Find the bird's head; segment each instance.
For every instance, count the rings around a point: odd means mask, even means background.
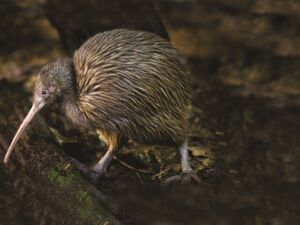
[[[17,142],[21,136],[27,126],[38,112],[46,105],[62,99],[63,95],[70,93],[73,87],[73,76],[72,61],[69,59],[59,59],[59,60],[49,63],[42,67],[40,71],[36,80],[32,106],[29,112],[23,121],[13,139],[8,149],[4,159],[5,164],[8,160],[10,155]]]

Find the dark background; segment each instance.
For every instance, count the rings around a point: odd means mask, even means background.
[[[13,134],[29,109],[35,76],[42,65],[53,59],[72,54],[87,38],[98,32],[119,27],[152,31],[167,39],[187,57],[193,76],[193,103],[190,120],[190,140],[189,149],[193,166],[202,180],[200,184],[175,184],[170,187],[161,187],[161,181],[179,172],[179,162],[174,149],[159,146],[147,147],[129,143],[112,164],[108,177],[96,187],[104,196],[104,203],[106,210],[124,224],[167,225],[198,224],[239,225],[287,225],[300,224],[300,76],[299,68],[300,44],[300,2],[296,0],[213,0],[167,1],[75,0],[71,1],[53,0],[2,0],[0,4],[0,152],[3,157]],[[89,201],[80,201],[93,185],[83,180],[80,200],[70,203],[68,195],[78,197],[78,190],[65,184],[69,173],[63,171],[61,180],[53,177],[53,168],[64,168],[69,154],[88,165],[95,163],[104,153],[105,147],[97,139],[95,133],[71,127],[57,108],[53,107],[42,112],[33,123],[18,145],[8,166],[0,165],[0,224],[106,224],[100,219],[95,223],[93,210],[88,209]]]

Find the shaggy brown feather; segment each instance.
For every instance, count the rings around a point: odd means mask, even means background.
[[[163,144],[177,147],[181,158],[182,172],[187,173],[192,171],[188,160],[187,137],[187,129],[188,107],[190,103],[190,97],[191,83],[190,72],[183,58],[177,50],[173,48],[169,42],[152,33],[122,29],[99,33],[88,40],[75,52],[73,59],[59,59],[44,66],[41,70],[36,82],[33,105],[17,132],[7,152],[4,161],[8,161],[9,155],[28,124],[34,116],[44,105],[59,101],[68,118],[78,125],[95,129],[101,138],[108,146],[108,151],[96,165],[93,169],[100,174],[105,174],[109,164],[113,157],[113,152],[121,148],[125,141],[130,139],[143,144]]]
[[[188,106],[190,102],[191,79],[189,70],[183,58],[177,50],[173,48],[169,42],[152,33],[132,31],[123,29],[120,29],[97,34],[85,42],[75,53],[73,60],[77,81],[77,103],[81,112],[93,127],[106,134],[117,134],[140,143],[151,144],[165,144],[179,146],[186,140],[187,128]],[[72,118],[76,122],[78,118]]]

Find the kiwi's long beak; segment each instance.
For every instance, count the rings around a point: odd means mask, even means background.
[[[22,135],[27,126],[31,121],[33,118],[40,110],[45,104],[45,102],[43,99],[39,99],[39,100],[34,102],[29,112],[23,121],[13,139],[7,151],[4,159],[4,163],[7,163],[9,159],[9,157],[17,142]]]

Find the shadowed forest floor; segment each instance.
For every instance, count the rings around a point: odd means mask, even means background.
[[[300,224],[300,139],[300,76],[298,66],[300,52],[299,27],[300,2],[292,1],[246,1],[240,2],[227,0],[182,1],[156,1],[156,7],[161,16],[172,43],[186,55],[193,74],[193,103],[190,119],[189,150],[192,164],[202,181],[200,184],[161,186],[161,181],[180,172],[180,165],[175,149],[158,146],[147,147],[128,143],[111,165],[108,176],[97,187],[109,202],[106,207],[122,224],[145,225],[195,225],[202,224],[235,225]],[[27,131],[13,155],[12,160],[8,166],[0,165],[0,224],[70,224],[68,214],[59,211],[65,202],[51,197],[63,198],[63,194],[39,177],[48,177],[51,182],[56,179],[55,170],[47,171],[59,162],[65,167],[67,155],[74,157],[91,166],[104,154],[105,148],[93,132],[75,128],[67,122],[59,111],[58,106],[43,111]],[[0,35],[0,149],[3,156],[14,133],[30,107],[30,99],[35,77],[41,66],[50,60],[67,55],[77,43],[62,38],[69,37],[67,31],[64,37],[59,29],[50,25],[49,18],[55,17],[55,1],[26,0],[22,1],[5,1],[0,8],[1,16],[0,29],[4,31]],[[71,25],[62,21],[61,26],[70,27]],[[87,204],[87,201],[80,201],[74,205]],[[93,6],[94,1],[90,0],[87,5]],[[82,192],[79,199],[86,199]],[[110,20],[102,23],[109,24]]]

